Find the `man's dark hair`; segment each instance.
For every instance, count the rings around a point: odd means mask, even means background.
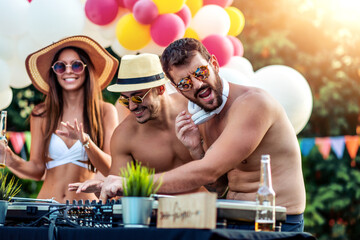
[[[164,50],[160,60],[162,65],[163,70],[167,77],[173,82],[173,80],[169,73],[172,66],[177,66],[189,64],[191,60],[198,51],[202,57],[207,60],[211,58],[210,54],[203,44],[199,41],[195,39],[191,38],[183,38],[173,42]]]

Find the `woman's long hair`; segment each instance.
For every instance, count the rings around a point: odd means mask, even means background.
[[[104,136],[102,120],[102,110],[100,104],[102,97],[101,90],[99,85],[94,78],[94,66],[88,54],[82,49],[74,47],[67,47],[60,50],[56,53],[52,62],[51,66],[57,61],[61,52],[66,49],[71,49],[78,53],[81,60],[87,65],[84,71],[85,73],[84,92],[83,119],[84,131],[88,133],[93,142],[101,149],[103,148],[103,136]],[[63,116],[63,110],[64,104],[62,92],[62,88],[58,82],[55,74],[52,69],[49,69],[49,91],[44,101],[41,113],[37,114],[34,110],[32,116],[40,116],[45,117],[45,138],[44,159],[47,159],[51,136],[59,126]],[[88,163],[90,171],[94,171],[94,167],[89,158]]]

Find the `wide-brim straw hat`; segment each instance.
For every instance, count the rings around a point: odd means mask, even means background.
[[[77,36],[68,37],[58,41],[29,55],[26,59],[25,63],[28,74],[34,86],[40,91],[46,95],[49,91],[49,86],[48,82],[49,76],[49,72],[51,69],[51,63],[56,53],[61,49],[65,47],[77,47],[84,50],[89,55],[94,67],[94,76],[102,90],[111,82],[117,70],[119,63],[117,59],[110,54],[110,53],[94,40],[86,36],[79,35]]]
[[[116,83],[107,87],[107,90],[113,92],[125,92],[141,90],[159,86],[163,85],[169,81],[165,76],[162,69],[159,57],[158,55],[147,53],[136,55],[125,55],[121,58],[121,62],[118,74],[118,79]]]

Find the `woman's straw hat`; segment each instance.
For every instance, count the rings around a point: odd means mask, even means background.
[[[135,91],[160,86],[165,84],[169,80],[165,76],[162,69],[159,57],[155,54],[143,53],[145,54],[133,55],[126,55],[121,58],[121,62],[120,67],[118,74],[118,78],[117,83],[107,87],[107,90],[113,92],[122,92]]]
[[[56,53],[61,49],[65,47],[77,47],[84,50],[89,56],[94,66],[94,72],[95,78],[101,88],[102,89],[106,87],[112,80],[118,68],[118,60],[114,57],[95,41],[87,36],[73,36],[71,37],[65,38],[48,46],[33,53],[28,56],[25,63],[28,75],[36,88],[43,93],[47,94],[49,90],[49,86],[48,82],[49,76],[49,72],[51,69],[51,63]]]

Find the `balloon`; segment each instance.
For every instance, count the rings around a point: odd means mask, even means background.
[[[6,109],[11,103],[12,102],[13,94],[11,88],[7,86],[7,87],[0,89],[0,110]]]
[[[254,85],[250,79],[245,75],[237,70],[224,67],[221,67],[219,71],[220,78],[221,77],[225,79],[229,82],[240,85],[250,86],[254,86]]]
[[[116,26],[116,34],[117,38],[121,45],[129,50],[135,50],[140,49],[147,45],[150,41],[151,40],[150,31],[150,25],[143,25],[137,22],[134,17],[133,14],[128,14],[124,16],[123,16],[118,22]]]
[[[39,44],[27,34],[21,38],[18,39],[17,44],[16,42],[17,48],[15,54],[17,54],[19,61],[23,63],[23,66],[25,64],[25,60],[29,54],[30,54],[42,48],[43,47]]]
[[[188,27],[185,31],[184,38],[193,38],[199,40],[199,37],[195,30],[193,30],[193,29],[189,27],[189,29]]]
[[[151,24],[156,18],[159,15],[157,7],[153,1],[149,0],[138,0],[140,1],[136,2],[133,8],[133,13],[134,17],[139,23],[146,24]]]
[[[199,10],[202,6],[203,5],[203,1],[201,0],[186,0],[186,4],[189,8],[191,12],[192,16],[196,16],[195,15]]]
[[[182,37],[183,36],[185,32],[185,28],[184,23],[181,19],[180,17],[175,14],[163,14],[158,16],[156,20],[153,23],[150,30],[151,36],[154,42],[160,46],[166,47],[169,44],[175,40]]]
[[[111,45],[112,41],[104,37],[99,30],[99,25],[96,25],[86,18],[85,20],[85,24],[84,29],[82,35],[84,35],[88,36],[93,39],[105,48]]]
[[[10,72],[10,68],[7,62],[4,60],[0,58],[0,74],[1,78],[0,83],[0,92],[3,88],[4,89],[9,86],[11,74]]]
[[[225,8],[226,11],[229,16],[230,20],[230,28],[228,34],[228,35],[235,36],[239,35],[242,31],[245,25],[245,19],[243,13],[238,9],[234,7],[229,7]]]
[[[116,40],[111,44],[111,48],[115,54],[116,53],[119,57],[121,57],[125,55],[130,55],[135,54],[138,52],[135,50],[130,50],[125,48],[121,45],[120,44],[118,40]]]
[[[297,134],[304,128],[310,117],[313,103],[312,93],[307,81],[301,74],[294,69],[283,65],[273,65],[262,68],[255,72],[254,82],[258,87],[267,91],[276,99],[281,103],[285,110]]]
[[[123,0],[123,1],[125,8],[130,9],[128,10],[133,11],[133,8],[135,4],[138,0]]]
[[[206,6],[204,5],[208,5],[212,4],[217,5],[223,8],[224,8],[231,5],[233,1],[234,0],[203,0],[203,5]]]
[[[175,13],[181,10],[181,9],[185,3],[185,0],[153,0],[153,1],[156,5],[159,11],[159,14],[174,13]]]
[[[85,12],[88,19],[92,22],[98,25],[105,25],[110,23],[116,18],[118,11],[118,4],[116,0],[87,0],[85,4]]]
[[[15,51],[15,45],[16,41],[14,37],[9,37],[1,35],[0,36],[0,58],[4,59],[5,60],[10,60],[12,57]]]
[[[230,40],[225,36],[215,34],[209,36],[202,40],[202,42],[209,52],[210,54],[214,54],[217,59],[220,66],[221,67],[228,63],[230,59],[233,55],[234,49],[232,44]]]
[[[0,0],[0,34],[9,37],[18,37],[25,33],[28,29],[26,24],[28,20],[28,12],[30,4],[26,1],[22,0]]]
[[[164,49],[164,47],[157,45],[152,39],[145,47],[139,50],[140,53],[152,53],[160,56],[162,53]]]
[[[30,3],[29,14],[29,24],[28,26],[31,31],[29,31],[30,36],[40,44],[46,46],[63,38],[69,36],[82,34],[85,22],[85,14],[81,2],[72,0],[37,0]]]
[[[230,26],[230,20],[229,16],[226,11],[222,8],[216,5],[208,5],[201,8],[196,14],[193,18],[189,26],[194,29],[198,34],[200,39],[203,39],[212,34],[217,34],[225,36],[229,32]]]
[[[116,0],[118,4],[119,7],[124,8],[125,8],[124,1],[125,0]]]
[[[227,36],[228,39],[232,42],[234,49],[234,56],[243,56],[244,52],[244,49],[242,44],[240,40],[237,38],[233,36]]]
[[[16,56],[15,55],[9,63],[11,75],[10,81],[9,85],[14,88],[23,88],[28,86],[32,83],[29,77],[28,76],[25,65],[25,60],[23,60]]]
[[[247,78],[252,79],[253,79],[254,75],[254,73],[252,65],[249,61],[249,60],[243,57],[239,56],[232,56],[230,60],[224,67],[225,68],[233,69],[238,71],[245,75]]]
[[[182,9],[178,12],[175,14],[178,15],[183,21],[186,28],[189,24],[192,17],[191,14],[189,7],[186,5],[184,5]]]

